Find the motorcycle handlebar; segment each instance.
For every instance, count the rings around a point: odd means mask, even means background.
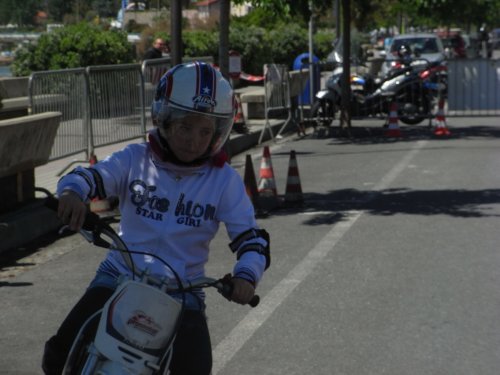
[[[232,275],[228,274],[221,279],[215,279],[206,277],[195,280],[191,282],[183,282],[182,286],[184,290],[203,287],[215,287],[219,292],[223,296],[230,301],[233,290]],[[90,232],[96,232],[100,229],[106,229],[114,234],[118,236],[110,226],[103,222],[101,218],[96,214],[90,211],[87,212],[82,229],[82,230]],[[57,212],[59,203],[58,199],[52,196],[48,196],[45,201],[45,206],[53,211]],[[102,241],[102,240],[97,232],[95,237],[93,235],[91,242],[98,246],[107,247]],[[259,304],[260,298],[258,295],[254,295],[248,305],[255,307]],[[179,287],[171,290],[175,290],[179,291]],[[84,237],[88,239],[88,237],[84,235]],[[133,269],[134,274],[138,274],[134,271]],[[126,251],[130,251],[127,248]]]
[[[214,287],[224,297],[230,301],[232,300],[231,297],[233,290],[233,285],[232,280],[233,278],[231,274],[227,274],[221,279],[216,279],[208,277],[203,277],[187,282],[182,282],[182,288],[186,291],[198,288]],[[260,301],[260,297],[255,294],[248,304],[252,307],[256,307]],[[175,287],[169,290],[177,291],[180,289]]]

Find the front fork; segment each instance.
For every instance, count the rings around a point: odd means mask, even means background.
[[[88,352],[88,356],[84,366],[82,370],[81,375],[93,375],[99,360],[99,353],[97,349],[95,347],[93,343],[89,345]]]

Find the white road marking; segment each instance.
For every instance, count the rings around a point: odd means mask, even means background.
[[[225,366],[250,338],[257,329],[259,329],[288,296],[334,248],[338,242],[343,236],[354,224],[363,213],[362,211],[350,211],[345,213],[347,219],[336,223],[333,227],[307,254],[289,273],[286,277],[279,282],[260,302],[259,306],[249,312],[215,348],[213,352],[213,365],[212,374],[215,375],[222,370]],[[369,194],[367,200],[373,199],[378,191],[386,189],[409,164],[418,153],[429,141],[418,141],[415,145],[374,187],[371,194]]]

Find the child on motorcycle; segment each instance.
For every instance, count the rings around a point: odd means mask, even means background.
[[[130,145],[89,168],[78,167],[60,180],[57,191],[59,197],[58,216],[74,231],[81,229],[87,209],[87,202],[94,198],[118,197],[121,215],[120,236],[131,250],[144,251],[159,255],[169,263],[183,280],[190,280],[204,275],[204,265],[208,260],[209,244],[218,231],[220,221],[224,222],[231,241],[230,247],[237,259],[233,271],[233,301],[242,304],[248,303],[254,295],[256,286],[270,263],[269,237],[266,231],[258,228],[252,205],[240,176],[226,161],[222,146],[227,139],[232,127],[235,106],[232,88],[217,70],[205,63],[193,62],[172,67],[160,80],[152,106],[152,119],[155,127],[149,134],[148,142]],[[116,287],[120,274],[131,275],[131,271],[117,251],[109,251],[97,270],[95,277],[80,300],[73,308],[56,333],[46,343],[42,367],[46,374],[59,374],[63,369],[68,352],[83,323],[95,312],[101,309]],[[203,294],[188,294],[186,304],[187,309],[174,343],[173,356],[170,367],[172,375],[209,374],[212,366],[211,344],[206,320]],[[159,276],[172,276],[164,265],[151,256],[132,254],[135,265]]]

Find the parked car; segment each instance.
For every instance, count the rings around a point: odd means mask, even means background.
[[[412,55],[416,58],[424,59],[432,63],[437,62],[441,62],[445,60],[445,53],[443,45],[440,39],[437,35],[430,33],[415,33],[411,34],[403,34],[392,37],[392,40],[384,52],[385,61],[382,65],[381,72],[382,77],[386,76],[389,71],[394,67],[398,65],[398,52],[403,45],[410,49]]]
[[[467,44],[460,31],[452,30],[448,31],[438,31],[437,34],[441,40],[445,51],[446,58],[463,58],[467,57],[466,48],[467,48]]]
[[[497,29],[493,29],[490,34],[489,40],[491,47],[492,50],[500,50],[500,28],[495,28]]]

